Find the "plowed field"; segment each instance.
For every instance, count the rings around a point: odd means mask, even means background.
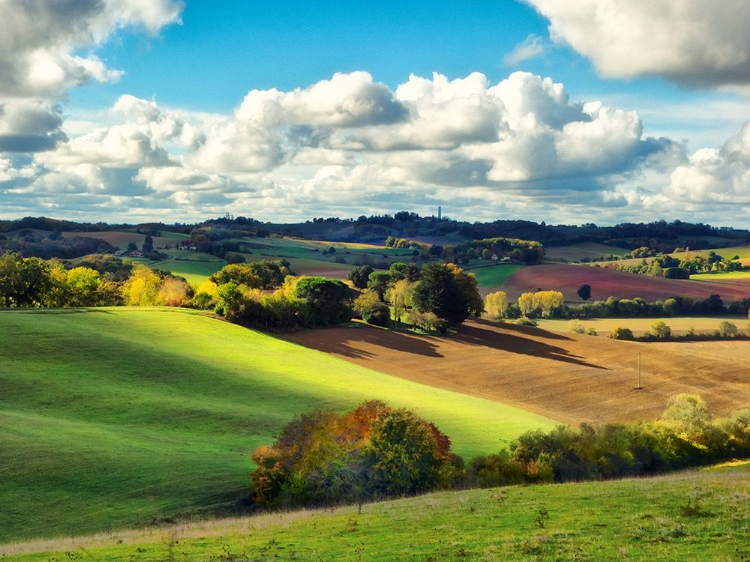
[[[726,304],[750,296],[750,279],[743,281],[717,281],[713,282],[659,278],[597,267],[556,264],[545,264],[522,268],[513,274],[500,286],[500,290],[507,292],[510,299],[515,299],[523,292],[532,292],[538,289],[562,291],[566,301],[581,302],[576,290],[583,284],[591,285],[592,292],[592,300],[604,300],[611,296],[622,298],[632,298],[639,297],[649,302],[677,296],[682,296],[698,299],[704,299],[713,294],[719,294]]]
[[[338,328],[294,334],[286,338],[308,347],[325,351],[373,369],[422,383],[511,404],[568,423],[592,422],[599,423],[657,419],[663,411],[670,396],[684,392],[700,394],[714,415],[719,416],[750,405],[750,342],[741,341],[675,343],[643,343],[616,341],[601,337],[556,334],[539,329],[475,321],[467,323],[453,337],[431,337],[400,333],[373,328]],[[636,391],[639,352],[642,366],[641,389]]]

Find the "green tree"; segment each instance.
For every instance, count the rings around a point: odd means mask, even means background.
[[[668,339],[671,335],[671,329],[664,321],[658,320],[651,324],[650,329],[650,334],[657,339],[662,340]]]
[[[591,298],[591,289],[590,285],[586,284],[582,284],[577,291],[578,296],[582,299],[582,300],[587,301]]]
[[[629,328],[615,327],[612,331],[610,335],[611,339],[630,341],[635,340],[633,332]]]
[[[451,325],[457,325],[464,321],[469,315],[469,302],[456,279],[454,269],[443,263],[426,264],[422,271],[420,280],[415,287],[412,297],[413,305],[421,312],[431,312],[444,319]]]
[[[727,338],[735,338],[738,334],[738,329],[736,325],[731,322],[727,321],[722,321],[719,326],[719,333],[720,337]]]
[[[356,288],[363,289],[367,287],[368,281],[370,274],[374,272],[373,268],[368,265],[362,265],[349,272],[347,275],[347,279],[351,280]]]
[[[142,245],[142,250],[144,254],[145,254],[149,253],[153,251],[153,238],[152,238],[151,234],[146,234],[144,241]]]
[[[385,301],[385,294],[388,289],[391,282],[391,277],[388,272],[380,271],[373,271],[368,278],[367,288],[376,293],[381,301]]]
[[[376,293],[367,289],[354,301],[353,306],[354,311],[360,315],[362,319],[371,324],[382,326],[386,326],[390,319],[390,310],[388,306],[382,302]]]
[[[349,320],[352,314],[352,310],[349,303],[351,296],[350,289],[343,282],[323,277],[303,277],[297,282],[295,290],[295,297],[304,301],[304,315],[311,324],[318,325],[328,325],[335,324]]]
[[[691,435],[699,433],[707,426],[711,419],[706,402],[700,396],[687,393],[681,393],[670,398],[668,402],[667,407],[662,416],[662,420],[674,426],[676,430]]]
[[[30,307],[41,306],[47,292],[51,288],[50,268],[49,264],[40,258],[22,258],[18,253],[7,252],[0,259],[0,304],[5,307]]]
[[[372,425],[369,449],[374,456],[376,477],[383,482],[386,492],[391,495],[411,494],[433,489],[438,480],[441,457],[432,428],[423,420],[411,411],[400,409],[381,414]],[[444,435],[440,434],[441,438],[448,439]]]

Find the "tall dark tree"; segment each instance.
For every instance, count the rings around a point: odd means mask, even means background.
[[[143,253],[149,253],[153,251],[153,239],[151,235],[152,234],[146,234],[144,241],[142,245],[142,249]]]
[[[298,281],[295,292],[295,296],[306,301],[304,316],[314,325],[328,325],[335,324],[349,320],[353,314],[350,302],[351,296],[351,290],[343,282],[323,277],[304,277]]]
[[[373,268],[368,265],[362,265],[349,272],[346,278],[353,282],[354,286],[360,289],[363,289],[367,287],[368,279],[371,273],[374,271]]]
[[[451,325],[457,325],[463,322],[470,314],[470,302],[457,279],[456,268],[452,264],[434,263],[426,265],[422,270],[421,277],[414,290],[412,301],[415,307],[421,312],[431,312],[444,319]]]
[[[586,284],[582,284],[577,291],[578,296],[583,300],[586,301],[590,299],[591,297],[591,289],[590,285]]]

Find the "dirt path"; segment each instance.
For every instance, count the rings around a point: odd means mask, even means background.
[[[669,396],[683,392],[700,394],[707,402],[713,414],[719,416],[743,407],[750,407],[750,342],[637,343],[616,341],[601,337],[551,333],[539,329],[474,321],[464,324],[456,336],[441,338],[399,333],[367,327],[320,330],[290,335],[285,339],[333,354],[363,366],[418,382],[511,404],[568,423],[592,422],[599,423],[657,419],[663,411]],[[642,366],[641,390],[635,390],[639,352]]]

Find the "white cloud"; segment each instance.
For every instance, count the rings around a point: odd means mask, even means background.
[[[32,206],[47,205],[59,194],[80,212],[92,201],[91,213],[101,214],[102,198],[109,196],[118,214],[129,212],[165,219],[153,209],[179,213],[174,219],[204,216],[217,210],[280,220],[325,215],[355,216],[367,212],[393,212],[393,204],[425,212],[423,206],[451,205],[455,215],[491,219],[499,212],[552,219],[549,209],[558,209],[554,220],[571,220],[581,216],[612,216],[616,213],[661,212],[691,197],[684,189],[661,193],[677,166],[689,168],[684,146],[666,139],[645,138],[639,114],[596,102],[572,101],[563,85],[530,73],[516,72],[494,86],[479,72],[453,81],[438,73],[429,78],[413,76],[393,91],[373,81],[367,73],[338,76],[293,92],[252,91],[230,115],[210,115],[165,108],[155,102],[124,95],[107,111],[76,123],[71,138],[49,151],[36,154],[28,164],[3,163],[0,203],[17,209],[17,195],[22,192]],[[329,88],[334,81],[345,89],[335,95]]]
[[[673,199],[696,203],[719,203],[750,204],[750,122],[746,122],[738,135],[730,139],[720,149],[710,148],[700,149],[694,153],[686,164],[678,167],[672,172],[669,185],[664,194]]]
[[[639,75],[658,75],[685,84],[697,86],[726,86],[750,84],[750,35],[746,32],[750,19],[750,4],[745,0],[598,0],[578,0],[574,2],[564,2],[557,0],[524,0],[550,20],[550,35],[554,41],[567,44],[593,62],[599,72],[606,77],[631,77]]]
[[[537,35],[531,34],[510,53],[506,54],[503,58],[503,62],[508,66],[516,66],[523,62],[544,54],[545,48],[542,42],[542,38]]]
[[[77,49],[97,47],[118,30],[127,27],[143,28],[153,34],[167,24],[178,21],[182,6],[182,1],[164,0],[39,0],[32,2],[25,0],[4,0],[0,5],[0,19],[3,23],[3,32],[0,36],[0,95],[7,97],[59,98],[70,88],[92,80],[102,82],[116,80],[120,75],[120,71],[110,69],[93,54],[83,57],[74,53]]]

